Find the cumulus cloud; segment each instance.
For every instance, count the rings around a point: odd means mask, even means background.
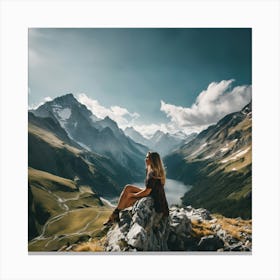
[[[207,89],[201,92],[198,96],[195,103],[191,107],[187,108],[185,107],[172,105],[161,101],[161,105],[160,110],[164,112],[170,119],[169,126],[175,129],[181,128],[183,130],[187,133],[193,131],[199,131],[218,121],[227,114],[238,111],[243,107],[250,102],[252,87],[247,85],[232,87],[233,80],[225,80],[218,83],[214,82],[209,85]]]
[[[78,95],[78,101],[83,104],[97,117],[102,119],[106,117],[107,116],[111,118],[112,120],[116,121],[121,128],[124,128],[132,124],[135,119],[139,118],[140,115],[136,112],[132,113],[130,112],[125,108],[118,106],[112,106],[109,108],[107,108],[102,105],[96,100],[89,98],[86,94],[82,93]]]
[[[47,102],[54,100],[50,97],[45,97],[44,99],[44,103]]]
[[[44,97],[42,102],[41,102],[38,104],[33,104],[28,107],[29,110],[35,110],[45,103],[46,102],[54,100],[50,97]]]

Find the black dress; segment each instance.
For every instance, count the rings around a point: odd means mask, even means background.
[[[169,210],[164,189],[164,187],[162,184],[160,179],[155,178],[153,172],[149,172],[147,175],[147,169],[146,171],[146,175],[145,184],[146,188],[150,188],[151,190],[150,196],[153,197],[155,210],[158,213],[163,213],[164,216],[168,216],[169,214]]]

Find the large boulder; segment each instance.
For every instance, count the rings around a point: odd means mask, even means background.
[[[136,202],[133,207],[127,208],[120,212],[120,222],[115,224],[107,233],[107,239],[105,244],[106,248],[106,251],[168,251],[167,242],[169,234],[169,217],[162,217],[162,215],[155,212],[153,205],[153,199],[150,197],[145,197]]]

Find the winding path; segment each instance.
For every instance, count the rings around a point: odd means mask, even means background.
[[[33,239],[29,242],[29,246],[41,240],[45,240],[50,239],[45,245],[46,248],[52,241],[59,240],[69,237],[78,236],[84,234],[92,235],[96,231],[100,230],[99,228],[95,230],[90,231],[86,231],[92,223],[96,222],[100,217],[101,216],[101,212],[105,212],[109,210],[101,210],[100,207],[96,206],[92,206],[89,208],[97,208],[99,211],[95,217],[82,228],[79,231],[67,234],[54,234],[54,236],[46,236],[46,232],[48,228],[49,225],[58,221],[71,212],[82,211],[84,210],[84,208],[78,209],[69,210],[68,204],[67,206],[64,202],[70,201],[79,200],[80,196],[80,195],[85,192],[81,192],[75,196],[68,199],[62,198],[48,189],[40,185],[36,184],[35,187],[37,187],[47,192],[54,197],[60,207],[64,212],[54,216],[48,219],[44,225],[41,234]],[[106,199],[101,199],[103,203],[104,202],[109,206],[111,206]]]

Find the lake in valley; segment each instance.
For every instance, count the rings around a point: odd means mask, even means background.
[[[192,186],[190,185],[186,185],[179,181],[172,179],[166,179],[166,183],[164,187],[166,195],[166,196],[169,206],[176,204],[180,205],[181,203],[181,196],[182,198],[184,194],[190,190]],[[142,188],[144,188],[144,182],[138,182],[131,184]],[[114,198],[116,199],[110,199],[109,201],[114,205],[116,205],[118,198]]]

